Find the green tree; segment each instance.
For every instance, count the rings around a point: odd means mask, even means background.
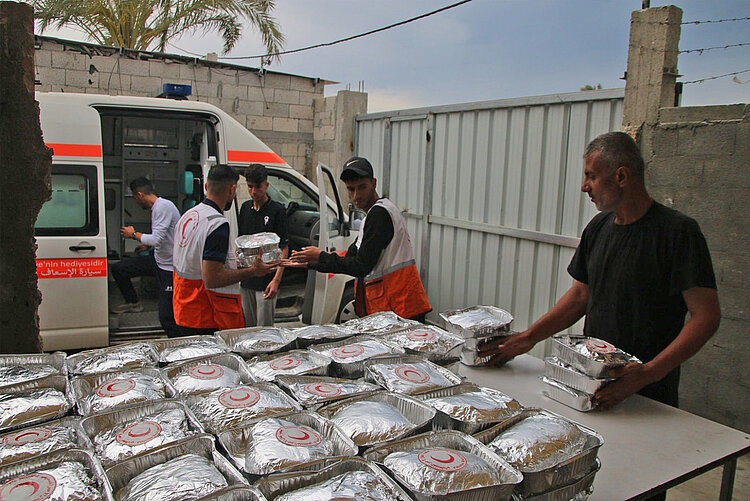
[[[595,86],[588,84],[583,87],[580,88],[581,91],[602,90],[602,86],[600,83]]]
[[[224,54],[232,49],[241,37],[243,27],[242,20],[246,18],[259,33],[268,53],[273,54],[281,49],[284,39],[277,21],[271,14],[275,6],[275,0],[52,0],[31,0],[42,33],[48,27],[74,26],[84,31],[90,39],[99,44],[141,50],[152,50],[165,51],[168,42],[185,34],[201,31],[219,31],[224,41]]]

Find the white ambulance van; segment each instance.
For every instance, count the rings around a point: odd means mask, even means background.
[[[98,347],[110,344],[110,331],[122,338],[136,338],[141,334],[159,331],[155,302],[151,311],[113,316],[108,314],[110,304],[124,301],[114,283],[108,283],[108,264],[132,255],[138,242],[121,238],[119,228],[131,225],[141,232],[150,232],[150,212],[137,206],[128,187],[131,180],[143,176],[151,180],[158,195],[173,201],[182,213],[200,201],[204,195],[203,182],[212,164],[225,163],[241,170],[252,163],[262,163],[269,169],[269,195],[287,207],[290,247],[295,248],[313,244],[329,250],[344,250],[354,240],[329,168],[318,164],[318,186],[291,168],[284,160],[228,114],[210,104],[186,100],[65,93],[38,93],[44,142],[53,149],[52,198],[43,206],[36,225],[37,271],[42,299],[39,314],[44,351]],[[303,278],[303,323],[331,323],[351,310],[353,278],[309,272]],[[226,214],[230,221],[233,241],[237,233],[237,217],[241,203],[250,198],[242,177],[236,201]],[[325,193],[326,183],[331,185],[335,200],[323,196],[324,211],[318,193]]]

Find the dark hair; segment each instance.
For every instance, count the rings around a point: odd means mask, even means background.
[[[132,180],[129,184],[132,193],[140,192],[146,195],[154,194],[154,190],[152,182],[148,179],[144,177],[139,177]]]
[[[609,132],[601,135],[592,140],[587,146],[584,153],[584,159],[595,153],[600,151],[602,161],[610,173],[622,166],[628,167],[636,178],[643,180],[644,176],[644,161],[639,148],[631,136],[623,132]]]
[[[250,165],[246,171],[245,176],[247,182],[251,183],[258,184],[262,183],[266,181],[268,176],[267,171],[264,165],[256,163]]]
[[[230,185],[238,183],[239,175],[231,167],[225,164],[218,164],[211,167],[208,174],[207,179],[208,182],[217,183],[222,183]]]

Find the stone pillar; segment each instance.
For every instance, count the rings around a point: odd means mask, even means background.
[[[655,124],[658,120],[659,108],[674,106],[678,51],[682,10],[674,6],[662,6],[633,12],[631,18],[631,26],[627,65],[626,83],[622,129],[638,139],[643,124]]]
[[[40,125],[38,104],[34,99],[35,68],[34,61],[33,8],[26,3],[0,2],[0,74],[0,147],[0,261],[0,353],[28,353],[41,351],[38,310],[42,298],[37,286],[35,251],[34,226],[41,207],[51,196],[50,180],[51,152],[43,143]]]

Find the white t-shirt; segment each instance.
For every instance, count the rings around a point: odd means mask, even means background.
[[[141,239],[141,243],[154,247],[154,256],[158,267],[163,270],[168,271],[173,271],[173,242],[175,225],[180,218],[180,214],[174,203],[166,199],[159,197],[155,202],[151,210],[151,221],[152,233],[148,234],[142,234]]]

